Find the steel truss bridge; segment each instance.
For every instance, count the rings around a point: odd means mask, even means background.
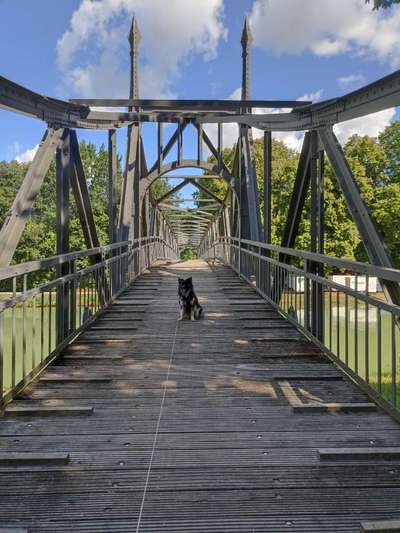
[[[400,279],[332,128],[335,124],[400,105],[400,70],[345,96],[321,102],[252,100],[250,92],[250,50],[252,39],[247,19],[242,32],[242,100],[152,100],[139,98],[138,68],[139,28],[134,17],[129,34],[131,62],[129,99],[79,99],[64,101],[41,95],[0,76],[0,108],[42,120],[48,127],[0,232],[0,281],[12,291],[0,304],[0,526],[0,531],[264,531],[277,532],[400,531],[400,469],[399,354]],[[358,263],[324,255],[324,159],[329,158],[339,187],[369,257],[369,263]],[[21,264],[11,262],[54,155],[56,159],[57,256]],[[272,135],[274,131],[305,132],[281,246],[271,245]],[[100,245],[76,132],[81,129],[107,130],[109,160],[109,245]],[[176,279],[191,274],[207,313],[200,322],[177,322]],[[264,131],[264,202],[261,214],[253,148],[252,128]],[[307,193],[311,194],[311,250],[294,249]],[[87,250],[70,250],[69,197],[72,190]],[[120,198],[116,195],[117,156],[116,136],[119,129],[127,129],[127,148]],[[238,134],[232,168],[224,163],[222,150],[225,123],[237,124]],[[141,126],[153,122],[157,143],[156,161],[147,162]],[[173,196],[190,184],[202,193],[195,208]],[[152,194],[150,185],[160,178],[182,180],[159,198]],[[185,129],[194,128],[197,140],[197,158],[185,159]],[[327,273],[340,269],[354,274],[354,287],[335,283]],[[223,200],[207,187],[206,178],[225,180],[227,194]],[[179,252],[190,246],[198,249],[201,261],[179,262]],[[377,298],[368,288],[371,276],[379,279],[386,298]],[[47,283],[34,283],[36,272],[52,273]],[[217,143],[206,132],[209,124],[215,124]],[[175,131],[166,139],[164,131],[172,125]]]

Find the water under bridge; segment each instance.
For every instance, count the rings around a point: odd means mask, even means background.
[[[400,311],[400,271],[395,268],[332,129],[333,124],[400,104],[400,71],[343,97],[320,103],[249,100],[249,49],[252,37],[246,20],[243,32],[242,100],[236,101],[138,99],[137,52],[140,35],[134,19],[129,38],[131,46],[131,86],[130,99],[62,101],[40,95],[0,77],[0,107],[43,120],[49,127],[0,232],[0,280],[7,295],[0,303],[0,532],[83,531],[279,532],[400,531],[399,321]],[[306,131],[281,246],[271,245],[271,133],[275,131]],[[358,263],[324,255],[324,156],[330,160],[337,182],[369,257],[369,263]],[[23,264],[11,263],[17,246],[56,151],[57,255]],[[109,133],[109,245],[100,246],[76,131],[93,128]],[[191,277],[206,315],[199,321],[178,321],[177,277]],[[264,130],[264,200],[261,214],[253,150],[252,127]],[[311,195],[311,250],[302,252],[294,247],[308,190]],[[126,126],[128,131],[126,161],[119,202],[116,198],[116,132]],[[87,250],[70,251],[69,190],[74,196]],[[232,169],[223,162],[223,123],[238,124],[238,139]],[[157,161],[148,166],[141,129],[144,123],[154,124],[157,141]],[[202,192],[193,208],[179,204],[174,194],[190,185]],[[192,127],[197,135],[197,159],[185,159],[184,131]],[[151,184],[160,177],[182,181],[157,198],[151,193]],[[354,285],[340,285],[328,275],[335,270],[354,274]],[[223,199],[205,185],[207,179],[222,179],[228,187]],[[198,249],[200,260],[180,261],[179,253],[189,246]],[[368,279],[378,277],[384,293],[370,293]],[[216,124],[216,143],[206,134],[206,124]],[[93,106],[128,108],[125,112],[92,110]],[[165,144],[163,124],[177,126]],[[288,108],[288,112],[268,113],[265,108]],[[166,161],[174,148],[177,157]],[[38,274],[48,273],[45,282]]]

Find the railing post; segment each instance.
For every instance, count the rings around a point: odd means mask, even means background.
[[[309,261],[304,258],[304,328],[308,331],[310,331],[310,282],[308,276],[309,270]]]
[[[70,281],[70,300],[69,304],[70,312],[70,318],[69,331],[75,331],[76,327],[76,312],[77,308],[76,287],[76,280],[74,279]],[[76,270],[75,260],[71,260],[69,264],[69,270],[70,274],[75,274]]]

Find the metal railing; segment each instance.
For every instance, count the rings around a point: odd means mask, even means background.
[[[229,265],[263,297],[318,346],[367,393],[400,421],[400,333],[399,329],[400,307],[387,301],[380,287],[392,283],[400,284],[400,271],[308,252],[224,236],[211,245],[205,245],[201,251],[204,258],[219,260]],[[334,280],[332,275],[337,272],[346,272],[346,280]],[[371,287],[373,281],[379,288]]]
[[[120,242],[107,246],[65,254],[0,269],[0,375],[0,408],[6,404],[46,367],[72,339],[87,328],[91,323],[133,280],[158,259],[175,259],[178,255],[174,248],[158,237],[147,237],[130,242]]]

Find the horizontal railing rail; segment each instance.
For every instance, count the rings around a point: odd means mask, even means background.
[[[400,421],[400,307],[386,300],[383,290],[385,282],[400,282],[400,271],[308,252],[231,237],[223,237],[211,244],[204,243],[201,249],[202,257],[219,260],[229,265],[263,297],[328,355],[341,369],[355,381],[373,398]]]
[[[0,285],[2,289],[0,303],[0,409],[7,403],[38,375],[61,351],[70,342],[88,327],[91,323],[133,280],[158,259],[177,259],[177,250],[159,237],[145,237],[131,242],[125,241],[106,246],[56,256],[0,269]],[[43,281],[28,277],[45,270],[51,279]],[[78,261],[90,261],[76,269]]]

